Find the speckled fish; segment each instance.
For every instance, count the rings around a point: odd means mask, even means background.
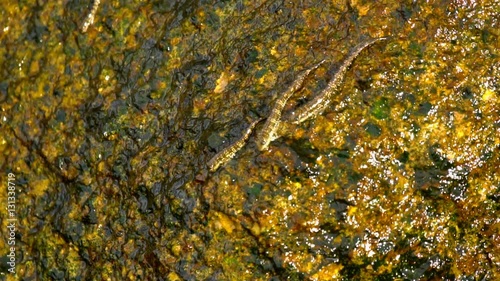
[[[302,85],[307,76],[314,70],[318,68],[324,61],[324,59],[318,63],[310,68],[301,73],[298,77],[293,83],[277,100],[270,114],[261,130],[258,133],[256,139],[256,143],[259,150],[262,151],[267,149],[271,141],[275,140],[280,136],[277,132],[281,122],[281,116],[283,109],[291,95],[297,91]]]
[[[82,33],[85,33],[87,30],[89,26],[93,24],[95,15],[97,11],[98,7],[100,3],[100,0],[94,0],[90,13],[87,15],[86,19],[83,24],[81,28]]]
[[[245,145],[254,128],[262,119],[263,118],[253,121],[242,137],[232,144],[218,153],[209,160],[207,164],[208,168],[212,172],[216,171],[221,165],[223,165],[233,158],[236,153]]]
[[[350,53],[344,61],[332,79],[328,84],[326,88],[317,96],[307,103],[296,110],[285,119],[293,123],[298,124],[312,117],[314,117],[322,113],[326,109],[330,102],[330,98],[332,94],[336,91],[341,84],[347,70],[357,56],[367,47],[373,44],[378,41],[387,39],[385,38],[376,38],[360,44],[355,47],[354,51]]]

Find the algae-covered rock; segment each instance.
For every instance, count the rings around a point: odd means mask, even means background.
[[[433,279],[500,280],[499,212],[500,206],[500,112],[499,1],[468,2],[380,1],[144,1],[122,2],[101,0],[85,33],[81,28],[97,1],[5,1],[1,5],[0,30],[0,176],[2,201],[0,252],[2,280],[427,280]],[[352,48],[369,38],[388,37],[360,53],[347,70],[342,85],[331,97],[331,105],[316,117],[299,124],[288,124],[286,135],[270,143],[267,150],[259,151],[253,133],[231,161],[213,173],[205,166],[215,153],[239,139],[251,122],[269,116],[279,97],[303,70],[320,61],[327,61],[305,80],[301,89],[293,94],[283,111],[287,116],[322,92]]]

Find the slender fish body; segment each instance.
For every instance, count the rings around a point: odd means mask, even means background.
[[[304,105],[297,109],[294,113],[287,116],[288,121],[293,123],[298,124],[312,117],[314,117],[322,113],[326,109],[330,102],[330,98],[332,94],[336,91],[341,84],[347,70],[355,59],[364,49],[378,41],[387,39],[385,38],[376,38],[357,45],[344,61],[332,79],[328,84],[326,88],[317,96]]]
[[[94,0],[90,13],[87,16],[81,28],[82,33],[85,33],[87,30],[89,26],[93,24],[95,15],[97,11],[98,7],[100,3],[100,0]]]
[[[236,153],[245,145],[252,132],[254,128],[263,118],[260,118],[250,124],[249,128],[247,129],[242,137],[232,144],[218,153],[209,160],[207,164],[208,168],[212,172],[216,171],[220,166],[226,164],[229,160],[233,158]]]
[[[283,109],[286,104],[288,100],[296,91],[300,89],[304,81],[311,72],[319,67],[325,60],[323,60],[318,63],[310,68],[301,73],[298,77],[293,83],[277,100],[275,105],[261,130],[257,135],[256,139],[256,143],[259,150],[262,151],[267,149],[271,141],[275,140],[280,136],[277,132],[281,122],[281,116]]]
[[[360,44],[355,47],[353,51],[349,54],[325,89],[317,96],[307,103],[299,108],[292,114],[284,118],[288,123],[282,121],[282,111],[288,100],[302,85],[307,76],[314,70],[318,68],[324,61],[320,62],[303,72],[293,83],[277,100],[275,105],[260,132],[257,133],[256,142],[258,149],[262,151],[267,149],[271,141],[275,140],[286,133],[291,124],[298,124],[310,118],[315,117],[320,114],[326,109],[330,102],[331,95],[337,90],[341,84],[347,70],[356,58],[364,49],[378,41],[387,39],[385,38],[376,38]],[[226,164],[246,143],[256,125],[263,119],[261,118],[251,123],[241,138],[221,151],[211,158],[207,165],[210,171],[214,172],[222,165]]]

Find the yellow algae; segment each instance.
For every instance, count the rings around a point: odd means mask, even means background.
[[[184,280],[182,279],[174,272],[170,272],[167,276],[168,280],[171,281],[177,281]]]
[[[178,241],[174,241],[170,248],[173,255],[179,257],[182,255],[182,247],[179,243],[178,245]]]
[[[271,49],[270,54],[273,56],[278,56],[280,54],[276,47],[278,46],[273,46]]]
[[[236,227],[234,223],[231,218],[224,214],[219,212],[216,212],[216,219],[217,217],[216,225],[223,228],[227,233],[231,234],[236,228]]]
[[[488,88],[489,89],[485,89],[485,90],[482,96],[481,95],[482,100],[486,102],[489,101],[493,100],[495,97],[495,92],[492,90]]]
[[[230,80],[233,76],[228,73],[229,72],[223,71],[217,80],[216,82],[216,86],[214,90],[214,93],[220,93],[224,91],[229,82],[229,78]]]
[[[355,216],[357,214],[358,210],[358,208],[354,206],[352,206],[348,208],[348,216]]]
[[[367,2],[355,0],[356,1],[352,1],[351,4],[353,8],[357,9],[359,16],[363,16],[367,15],[370,10],[370,2]]]
[[[255,222],[256,223],[253,223],[250,229],[250,231],[251,231],[253,235],[258,236],[261,234],[262,230],[262,229],[259,224]]]
[[[30,65],[29,74],[27,75],[31,76],[35,75],[39,73],[40,69],[39,61],[38,60],[34,60]]]
[[[340,271],[345,267],[341,264],[331,263],[327,265],[322,267],[319,271],[311,276],[312,281],[313,280],[323,281],[332,280],[341,280],[341,278]]]
[[[43,179],[39,179],[34,181],[31,183],[30,184],[31,190],[31,194],[33,194],[35,196],[42,196],[46,190],[50,188],[51,186],[52,181],[50,179],[44,178]]]

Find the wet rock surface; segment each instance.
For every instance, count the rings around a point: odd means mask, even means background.
[[[93,22],[83,34],[80,27],[93,3],[75,2],[19,2],[3,4],[0,94],[0,161],[2,185],[6,186],[9,173],[16,175],[16,275],[5,272],[6,279],[77,280],[357,280],[499,279],[500,131],[498,4],[492,0],[481,4],[459,1],[442,3],[337,1],[265,2],[240,1],[100,2]],[[316,118],[290,128],[290,134],[271,143],[268,150],[260,153],[252,139],[226,166],[211,174],[205,165],[214,154],[241,136],[251,120],[268,117],[276,99],[303,69],[322,59],[339,63],[350,49],[366,38],[391,37],[361,54],[350,68],[329,109]],[[284,110],[289,113],[318,94],[327,84],[340,65],[333,63],[320,66]],[[7,212],[2,211],[2,237],[8,237]],[[0,239],[0,255],[7,257],[7,239]],[[1,192],[0,200],[7,203],[7,192]]]

